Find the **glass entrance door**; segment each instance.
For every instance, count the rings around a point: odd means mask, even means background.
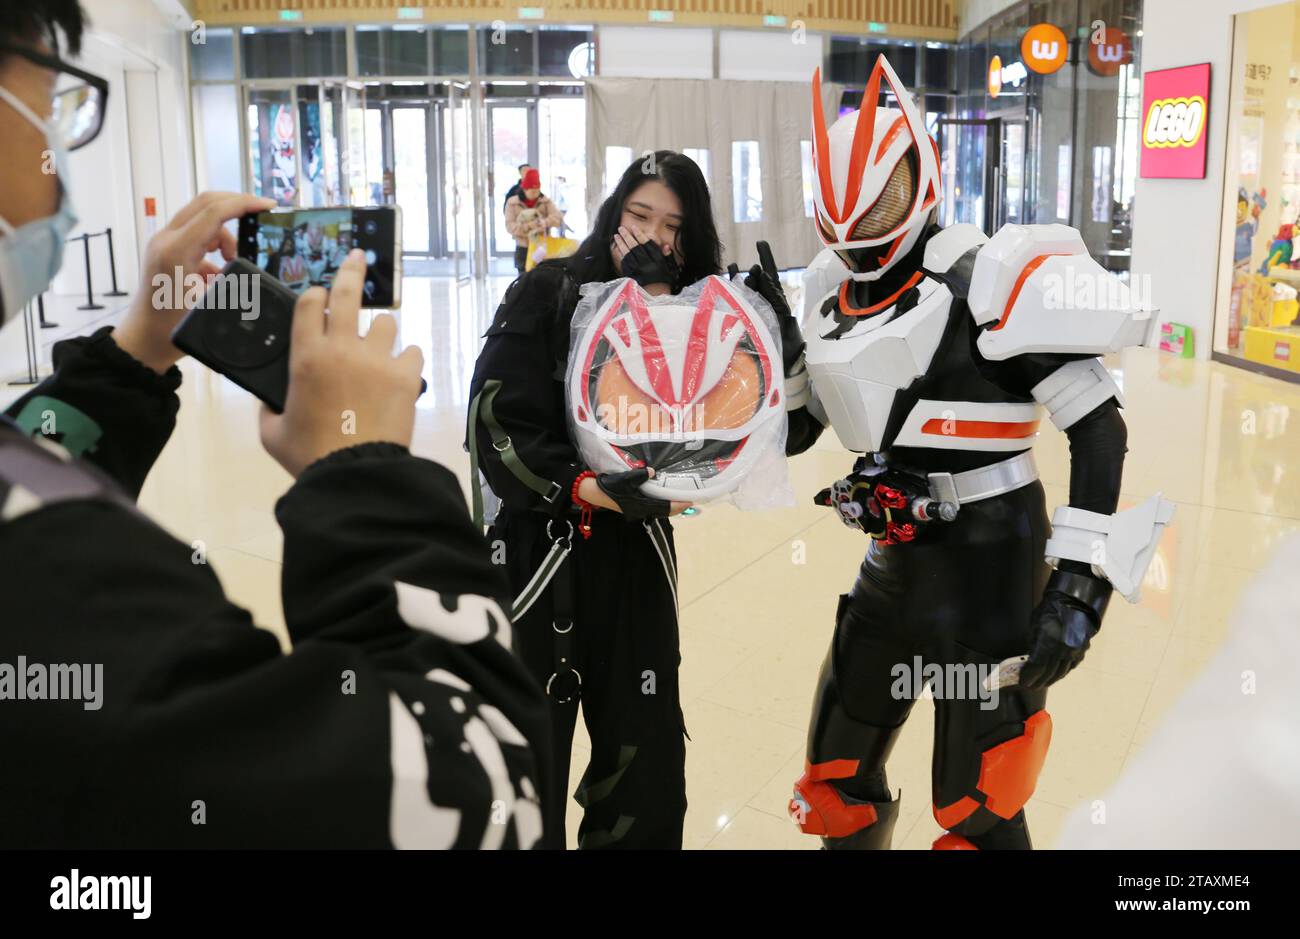
[[[362,196],[357,204],[397,204],[403,212],[403,254],[418,258],[451,261],[450,271],[459,278],[471,276],[474,238],[473,195],[474,162],[470,157],[471,113],[466,101],[466,84],[430,84],[426,88],[396,87],[387,95],[388,86],[369,85],[359,92],[355,108],[349,107],[349,127],[359,128],[349,152],[359,156],[361,166],[350,166],[353,193]],[[442,274],[443,266],[437,263],[430,269]]]
[[[441,192],[439,219],[443,239],[442,252],[453,260],[453,271],[458,280],[471,277],[474,231],[472,166],[470,158],[470,109],[465,99],[467,87],[453,82],[448,85],[446,101],[439,104],[435,112],[438,116],[441,162],[440,166]]]
[[[506,230],[504,222],[504,208],[507,193],[519,180],[518,165],[535,160],[529,126],[535,122],[536,102],[487,102],[488,174],[488,210],[494,217],[492,231],[491,252],[499,256],[513,256],[516,244],[513,236]]]
[[[1032,221],[1027,214],[1026,144],[1029,126],[1023,117],[1015,118],[992,117],[983,119],[963,119],[941,118],[938,123],[938,138],[942,162],[944,195],[940,221],[945,226],[957,223],[971,223],[981,228],[990,236],[1005,224]]]
[[[432,135],[431,104],[403,104],[390,107],[393,177],[391,181],[394,201],[402,208],[403,238],[403,254],[428,257],[434,254],[432,222],[434,217],[431,200],[432,192],[430,185],[431,167],[436,165],[434,140]]]

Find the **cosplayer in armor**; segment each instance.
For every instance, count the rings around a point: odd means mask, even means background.
[[[921,663],[993,677],[962,694],[935,692],[936,721],[932,778],[933,815],[944,830],[935,848],[1030,848],[1024,806],[1034,790],[1052,736],[1046,689],[1078,665],[1101,624],[1113,589],[1134,602],[1161,531],[1174,509],[1157,495],[1133,509],[1117,512],[1126,439],[1121,392],[1097,356],[1145,341],[1152,318],[1089,255],[1078,231],[1061,225],[1006,225],[991,238],[970,224],[940,229],[934,222],[942,186],[938,152],[906,90],[882,55],[871,72],[861,110],[825,127],[818,74],[813,79],[816,226],[826,247],[805,276],[806,371],[787,378],[790,453],[805,450],[828,421],[846,447],[861,454],[852,474],[817,496],[871,538],[856,584],[840,601],[834,638],[820,675],[810,726],[805,774],[797,782],[789,810],[802,828],[833,848],[888,848],[900,805],[886,782],[885,764],[917,695],[899,691],[897,666]],[[1043,411],[1070,441],[1069,505],[1057,509],[1050,525],[1031,450]],[[874,107],[887,89],[900,109]],[[1002,681],[998,696],[979,694]]]

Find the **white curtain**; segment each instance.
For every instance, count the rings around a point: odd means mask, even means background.
[[[744,269],[757,262],[756,241],[769,241],[780,268],[805,267],[821,248],[812,218],[805,214],[804,181],[801,142],[811,142],[811,75],[809,82],[672,79],[592,78],[586,81],[587,123],[587,179],[591,218],[606,194],[606,148],[629,148],[633,159],[658,149],[708,151],[708,179],[717,229],[723,244],[723,265],[734,261]],[[762,199],[745,207],[759,220],[737,222],[733,194],[733,142],[756,142]],[[822,87],[822,103],[828,126],[835,121],[844,86],[826,81]],[[610,168],[610,175],[616,180],[631,160]]]

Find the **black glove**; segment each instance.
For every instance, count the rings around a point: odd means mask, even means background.
[[[793,316],[780,283],[778,271],[769,244],[761,240],[757,245],[760,264],[752,267],[746,276],[744,283],[746,287],[760,294],[771,307],[776,315],[781,334],[785,376],[789,377],[797,364],[805,346],[798,320]]]
[[[657,517],[667,517],[671,511],[671,502],[646,496],[640,492],[640,487],[650,479],[648,469],[643,467],[626,472],[601,474],[596,477],[597,486],[618,505],[623,515],[631,519],[641,519]]]
[[[623,257],[621,264],[623,275],[632,279],[644,288],[654,284],[667,284],[673,292],[677,291],[681,275],[680,270],[672,253],[665,254],[662,247],[654,241],[647,241],[637,245]]]
[[[1042,599],[1031,616],[1033,635],[1031,652],[1020,673],[1020,686],[1028,691],[1042,690],[1064,677],[1082,661],[1092,639],[1098,632],[1113,588],[1106,580],[1057,569],[1050,577]]]

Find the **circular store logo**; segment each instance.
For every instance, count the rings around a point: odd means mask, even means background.
[[[1065,62],[1068,55],[1068,42],[1064,33],[1057,27],[1048,23],[1041,23],[1029,28],[1022,39],[1021,46],[1022,58],[1028,68],[1040,74],[1050,74],[1056,72]]]

